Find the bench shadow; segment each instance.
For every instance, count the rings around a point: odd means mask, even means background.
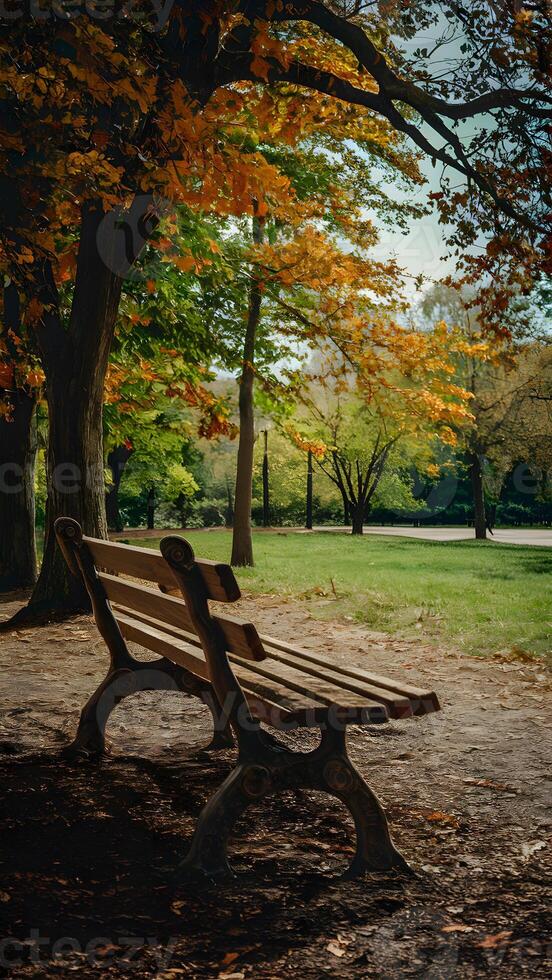
[[[173,767],[118,756],[93,764],[69,765],[52,756],[0,759],[4,803],[1,831],[5,845],[0,865],[9,888],[9,901],[0,903],[1,935],[25,939],[36,929],[44,940],[41,958],[46,961],[56,940],[70,936],[81,951],[99,939],[107,957],[124,956],[124,937],[143,941],[135,956],[144,964],[155,956],[156,942],[162,949],[174,944],[171,963],[197,961],[199,977],[203,965],[222,962],[234,950],[239,950],[240,962],[254,963],[257,956],[277,955],[335,931],[337,906],[341,929],[351,928],[361,915],[364,923],[377,923],[405,906],[404,883],[397,874],[377,875],[377,888],[365,879],[343,883],[336,875],[348,865],[353,839],[341,806],[328,807],[328,797],[318,800],[305,793],[283,795],[241,819],[230,852],[238,877],[229,881],[200,884],[180,879],[174,871],[186,851],[200,807],[232,767],[230,753],[207,759],[201,754]]]

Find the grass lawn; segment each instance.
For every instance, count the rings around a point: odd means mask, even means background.
[[[371,535],[359,538],[333,533],[315,532],[311,534],[288,533],[284,530],[254,534],[255,568],[237,570],[237,577],[245,592],[272,594],[308,599],[314,615],[323,618],[352,618],[375,630],[433,641],[471,653],[486,655],[496,652],[523,651],[552,657],[552,605],[550,595],[550,575],[552,571],[552,549],[470,541],[430,542]],[[219,530],[211,532],[193,531],[185,532],[198,556],[229,561],[231,532]],[[158,538],[131,541],[147,547],[158,547]]]

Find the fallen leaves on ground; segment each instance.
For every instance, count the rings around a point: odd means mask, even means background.
[[[504,930],[500,932],[492,935],[487,935],[484,940],[483,940],[476,945],[481,948],[490,949],[499,947],[509,942],[512,935],[512,930]]]

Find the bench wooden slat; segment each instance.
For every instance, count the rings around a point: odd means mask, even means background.
[[[118,620],[121,631],[127,640],[137,643],[177,664],[204,680],[209,681],[207,665],[202,655],[202,651],[182,641],[176,641],[169,635],[152,627],[147,627],[131,617],[120,614]],[[278,704],[266,697],[262,698],[252,691],[244,689],[252,715],[259,720],[278,728],[297,727],[303,725],[304,708],[288,710],[285,706]]]
[[[245,693],[252,713],[277,728],[286,728],[291,726],[318,727],[327,719],[329,705],[336,705],[336,718],[350,723],[369,724],[386,722],[388,717],[385,706],[337,691],[335,701],[307,689],[302,690],[284,678],[274,678],[269,685],[257,673],[257,666],[239,662],[238,658],[233,658],[236,674]],[[126,639],[138,643],[176,663],[203,679],[209,680],[207,665],[199,650],[184,641],[122,613],[117,609],[117,619],[122,632]],[[260,706],[255,706],[258,699]]]
[[[378,704],[385,706],[390,717],[398,719],[413,716],[413,710],[409,699],[375,688],[359,693],[341,685],[339,680],[305,673],[300,662],[290,665],[281,662],[267,661],[263,666],[257,665],[249,669],[273,682],[282,683],[299,693],[316,697],[329,705],[336,704],[343,706],[361,707],[365,705]],[[239,658],[231,657],[232,665],[239,663]]]
[[[296,727],[320,727],[327,717],[328,710],[326,705],[311,701],[285,689],[276,690],[274,684],[265,690],[260,684],[255,684],[255,690],[247,683],[248,679],[243,671],[237,671],[253,717],[278,729],[285,730]],[[126,639],[135,642],[183,667],[204,680],[208,680],[208,672],[206,663],[199,650],[159,630],[146,626],[133,618],[118,614],[118,619],[121,630]],[[347,709],[347,719],[352,723],[368,723],[367,713]],[[388,720],[380,716],[371,719],[371,723]]]
[[[297,671],[300,671],[299,682],[304,684],[302,693],[314,693],[327,703],[335,703],[335,691],[341,691],[341,701],[346,696],[345,692],[359,695],[359,704],[378,703],[386,705],[390,717],[395,718],[409,717],[416,713],[426,714],[423,705],[418,698],[411,699],[402,694],[371,685],[352,682],[345,678],[328,663],[324,664],[324,670],[299,656],[283,655],[284,659],[272,658],[273,651],[269,650],[264,669],[250,668],[254,673],[267,677],[273,682],[298,682]],[[200,647],[199,637],[192,632],[184,632],[179,628],[169,626],[158,620],[153,621],[141,613],[137,613],[142,622]],[[297,669],[293,674],[285,673],[282,669],[283,665]],[[240,664],[239,656],[230,655],[232,665]],[[328,699],[325,681],[330,686],[332,698]],[[115,609],[116,616],[119,610]]]
[[[137,583],[120,578],[101,571],[99,578],[110,601],[145,614],[161,623],[165,622],[176,627],[194,632],[192,622],[184,600],[164,594]],[[265,659],[266,655],[255,626],[252,624],[234,617],[216,615],[212,617],[218,622],[224,634],[228,651],[236,654],[245,659],[257,661]]]
[[[110,572],[119,572],[137,578],[155,582],[173,590],[177,587],[170,568],[160,553],[151,549],[105,541],[84,536],[83,540],[93,557],[95,565]],[[231,567],[223,563],[204,559],[197,559],[196,563],[200,569],[209,598],[221,602],[233,602],[241,597],[240,590]]]
[[[303,659],[322,666],[330,666],[341,674],[362,680],[375,685],[404,695],[415,701],[423,701],[426,705],[426,710],[436,711],[440,710],[440,704],[436,692],[405,683],[388,677],[371,672],[359,667],[341,663],[333,664],[324,656],[303,648],[298,648],[284,641],[265,634],[259,634],[269,658],[279,659],[281,652],[299,656]]]
[[[331,708],[333,721],[348,724],[378,724],[388,721],[388,713],[385,706],[366,699],[359,699],[358,703],[351,704],[346,691],[336,692],[336,700],[322,695],[317,689],[313,690],[294,683],[288,679],[277,675],[273,678],[265,678],[257,669],[257,665],[245,664],[232,656],[232,666],[249,701],[251,692],[265,699],[276,700],[295,712],[301,711],[301,722],[304,727],[318,727],[328,721],[328,712]]]
[[[414,706],[410,699],[403,694],[399,694],[388,689],[345,677],[329,664],[321,665],[313,664],[299,655],[283,654],[270,660],[266,666],[276,668],[280,665],[297,669],[313,678],[313,682],[316,686],[320,682],[342,688],[357,695],[363,699],[368,699],[385,704],[391,717],[396,718],[410,717],[414,712]]]

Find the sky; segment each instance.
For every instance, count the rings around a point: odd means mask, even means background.
[[[407,235],[380,226],[380,242],[374,252],[374,257],[382,261],[391,256],[411,275],[410,286],[406,286],[408,298],[415,302],[420,296],[413,281],[420,274],[430,280],[438,280],[455,272],[455,258],[448,256],[448,249],[446,245],[447,227],[440,224],[436,207],[432,205],[432,213],[417,220],[409,219]],[[427,69],[439,75],[456,61],[462,61],[464,57],[460,47],[465,38],[462,32],[441,17],[429,31],[421,31],[409,40],[402,39],[397,43],[404,51],[411,54],[420,47],[433,48],[438,39],[448,37],[447,43],[426,64]],[[422,155],[419,160],[420,169],[427,182],[419,188],[407,192],[393,191],[392,186],[388,184],[389,195],[427,205],[429,193],[441,190],[440,181],[443,166],[438,161],[434,167],[428,156]],[[469,143],[479,128],[493,126],[493,119],[485,113],[473,119],[463,121],[455,131],[464,144]],[[422,123],[420,129],[432,144],[439,147],[444,145],[444,140],[429,127]],[[456,186],[465,180],[458,173],[452,183]],[[418,147],[407,139],[407,144],[417,152]],[[429,288],[427,282],[423,289]]]
[[[454,259],[447,259],[446,227],[439,223],[437,210],[433,207],[431,213],[418,219],[409,219],[407,234],[380,225],[380,243],[370,251],[370,256],[381,261],[394,256],[399,264],[413,277],[407,285],[408,292],[415,296],[416,290],[413,279],[422,274],[429,279],[439,279],[454,272]],[[403,198],[423,204],[427,203],[428,194],[439,189],[439,166],[434,169],[429,159],[423,158],[420,162],[420,168],[428,182],[415,190],[403,193],[389,189],[390,196],[396,196],[399,200]]]

